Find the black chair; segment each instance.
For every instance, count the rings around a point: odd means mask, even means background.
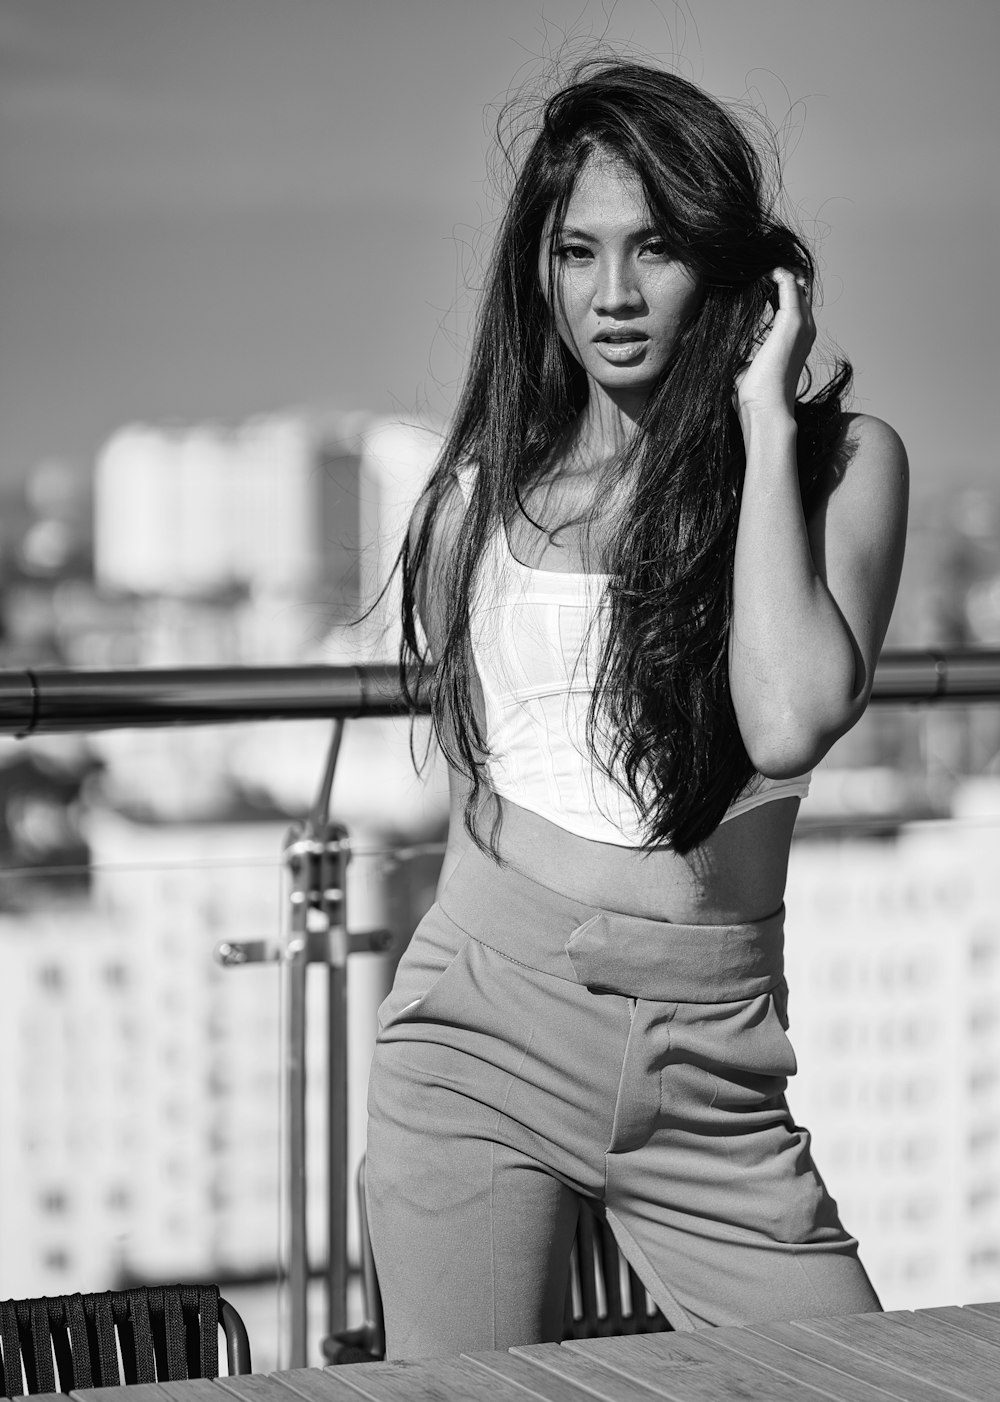
[[[651,1300],[636,1273],[620,1254],[612,1232],[603,1218],[588,1199],[581,1198],[577,1229],[571,1255],[570,1274],[564,1314],[563,1339],[583,1339],[667,1331],[671,1328],[664,1315]]]
[[[661,1311],[652,1302],[637,1275],[620,1254],[609,1226],[589,1199],[581,1198],[577,1229],[571,1255],[570,1272],[564,1312],[563,1339],[581,1339],[668,1331],[671,1327]],[[368,1228],[364,1183],[365,1161],[362,1157],[357,1176],[357,1192],[365,1318],[361,1325],[338,1333],[323,1344],[327,1361],[340,1364],[383,1359],[385,1354],[384,1316]]]
[[[174,1286],[0,1301],[0,1396],[6,1397],[96,1387],[216,1377],[219,1371],[218,1331],[220,1323],[225,1331],[229,1374],[251,1372],[249,1338],[239,1314],[219,1294],[217,1287]]]

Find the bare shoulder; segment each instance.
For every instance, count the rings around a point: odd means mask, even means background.
[[[446,602],[441,596],[440,582],[447,577],[446,564],[457,545],[466,510],[468,490],[460,475],[449,477],[443,484],[430,482],[418,500],[411,515],[408,536],[410,549],[416,574],[416,606],[432,655],[439,655],[445,633],[447,611]]]
[[[828,535],[831,530],[861,539],[881,538],[886,543],[900,542],[904,533],[908,506],[909,472],[906,450],[897,432],[882,419],[866,414],[852,413],[843,415],[840,433],[831,455],[826,488],[822,493],[811,523]]]
[[[427,549],[431,565],[454,545],[463,522],[469,497],[468,469],[448,478],[442,486],[430,481],[413,508],[409,526],[409,538],[411,550],[415,548],[432,513],[431,537]]]
[[[429,522],[431,537],[424,541],[419,567],[424,575],[432,575],[457,541],[466,512],[466,493],[458,477],[451,477],[443,485],[430,481],[421,493],[410,517],[410,551],[417,551]]]
[[[898,433],[885,421],[872,415],[857,413],[844,413],[840,435],[833,452],[834,468],[833,494],[842,487],[848,487],[848,494],[883,491],[892,497],[907,493],[909,473],[906,450]]]

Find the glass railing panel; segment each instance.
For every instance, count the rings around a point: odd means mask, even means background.
[[[131,859],[33,876],[33,900],[0,914],[0,981],[5,998],[3,1142],[0,1158],[0,1298],[119,1288],[132,1283],[214,1280],[236,1299],[230,1283],[268,1282],[267,1328],[256,1319],[250,1335],[264,1355],[274,1351],[276,1304],[280,1026],[276,968],[264,966],[229,973],[213,960],[214,944],[232,930],[276,938],[280,868],[274,856],[280,830],[259,851],[185,862],[177,838],[157,862],[149,833],[128,833],[136,848]],[[8,869],[7,877],[21,881],[24,873]]]
[[[212,957],[218,942],[277,941],[285,919],[281,851],[290,813],[306,811],[322,767],[328,724],[157,733],[151,754],[127,736],[12,744],[0,778],[0,988],[5,999],[0,1034],[7,1070],[0,1096],[0,1298],[185,1276],[217,1280],[247,1319],[258,1369],[279,1364],[282,1034],[279,968],[266,963],[223,970]],[[873,709],[821,766],[797,827],[787,892],[791,1033],[801,1067],[789,1093],[794,1116],[812,1131],[816,1158],[886,1305],[898,1309],[999,1297],[1000,1271],[1000,864],[997,860],[1000,727],[991,706]],[[352,929],[389,924],[403,937],[431,901],[440,857],[441,789],[428,802],[409,768],[405,723],[366,721],[349,729],[331,807],[352,831],[348,902]],[[324,1333],[326,1027],[321,968],[310,970],[308,1018],[310,1325],[310,1362]],[[392,959],[360,953],[351,957],[348,1158],[352,1174],[364,1140],[364,1089],[378,1003],[391,978]],[[174,809],[141,813],[125,797],[152,793]],[[361,1319],[356,1279],[352,1277],[348,1322]],[[233,803],[216,805],[220,769]],[[356,1214],[351,1210],[349,1251],[356,1260]]]
[[[263,962],[223,969],[214,956],[219,941],[279,943],[282,825],[214,830],[215,857],[192,859],[196,834],[136,831],[117,817],[100,842],[133,849],[130,858],[44,872],[6,868],[5,880],[32,883],[32,895],[0,913],[0,980],[7,1012],[0,1022],[5,1071],[0,1099],[0,1298],[195,1280],[216,1281],[246,1320],[256,1369],[280,1365],[285,1252],[282,1248],[282,1082],[285,1060],[279,964]],[[311,1361],[318,1362],[325,1329],[327,1024],[322,965],[308,970],[307,1085]],[[441,844],[393,850],[359,846],[349,867],[348,898],[359,928],[379,922],[407,935],[433,897]],[[346,1150],[352,1182],[365,1141],[365,1088],[378,1006],[392,979],[393,956],[358,953],[348,963],[349,1123]],[[348,1325],[362,1322],[360,1284],[352,1272],[348,1296]],[[348,1260],[358,1266],[357,1215],[351,1195]]]
[[[52,738],[7,746],[0,772],[0,982],[5,1004],[0,1030],[7,1070],[0,1097],[0,1299],[179,1279],[216,1281],[246,1317],[257,1367],[279,1364],[281,1317],[282,1082],[285,1052],[280,967],[268,962],[223,968],[214,957],[219,943],[279,947],[288,916],[282,852],[291,814],[309,808],[332,727],[319,724]],[[379,722],[346,739],[333,798],[349,811],[356,851],[348,870],[352,928],[389,923],[400,931],[431,898],[441,847],[417,841],[399,853],[379,846],[374,831],[415,827],[405,724]],[[318,1362],[324,1305],[319,1274],[326,1260],[325,1161],[326,1025],[321,968],[308,978],[309,1256],[314,1273],[310,1361]],[[356,1165],[364,1139],[365,1084],[375,1010],[391,978],[391,958],[358,954],[349,968],[351,1164]],[[348,1324],[362,1319],[357,1282],[351,1279]],[[356,1261],[356,1219],[351,1212],[351,1258]]]

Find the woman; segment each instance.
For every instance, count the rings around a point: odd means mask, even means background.
[[[499,231],[464,395],[403,550],[405,659],[434,665],[433,722],[452,774],[451,828],[436,904],[417,930],[383,1009],[370,1089],[368,1192],[373,1245],[385,1300],[389,1356],[402,1358],[557,1339],[580,1194],[600,1204],[625,1255],[674,1328],[879,1309],[878,1301],[783,1096],[793,1070],[782,968],[782,903],[792,826],[812,768],[864,711],[898,583],[906,522],[906,458],[895,432],[877,419],[842,412],[849,365],[807,400],[799,392],[813,338],[811,254],[773,215],[759,159],[732,116],[692,84],[648,66],[614,61],[583,65],[548,104]]]

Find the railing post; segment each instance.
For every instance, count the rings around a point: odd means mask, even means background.
[[[346,828],[329,820],[329,806],[344,722],[335,723],[317,799],[308,818],[293,824],[286,837],[283,852],[288,904],[283,944],[266,941],[226,942],[215,951],[220,961],[230,967],[259,962],[278,962],[282,970],[282,1003],[285,1058],[282,1086],[282,1156],[284,1187],[281,1243],[287,1290],[287,1353],[281,1365],[294,1368],[308,1366],[308,1300],[307,1065],[307,981],[309,964],[320,963],[327,967],[327,1117],[328,1245],[325,1356],[334,1358],[347,1323],[348,1147],[348,1037],[347,979],[348,957],[353,952],[390,952],[393,933],[384,927],[349,933],[346,894],[350,847]]]
[[[283,1092],[284,1120],[282,1140],[283,1170],[286,1185],[285,1222],[282,1244],[286,1257],[289,1330],[287,1367],[301,1367],[306,1365],[308,1268],[306,1157],[306,985],[309,958],[308,925],[310,878],[307,838],[299,824],[291,829],[285,843],[285,864],[289,879],[289,911],[287,936],[282,954],[282,987],[285,1060]]]
[[[345,1329],[347,1324],[348,1141],[348,968],[349,940],[347,928],[346,890],[346,871],[349,851],[345,829],[328,826],[322,855],[328,882],[323,892],[335,890],[339,896],[339,919],[330,923],[327,1025],[328,1035],[327,1076],[328,1260],[326,1325],[328,1340]]]
[[[327,822],[318,833],[311,823],[296,824],[288,834],[284,853],[290,888],[289,931],[283,954],[285,1036],[286,1040],[284,1153],[287,1188],[285,1240],[289,1299],[289,1367],[307,1366],[308,1281],[307,1086],[307,1017],[306,984],[309,963],[324,963],[328,970],[328,1031],[327,1064],[328,1092],[327,1163],[329,1186],[327,1329],[331,1335],[346,1328],[347,1264],[347,1089],[347,960],[350,949],[346,912],[346,872],[350,847],[345,827]]]

